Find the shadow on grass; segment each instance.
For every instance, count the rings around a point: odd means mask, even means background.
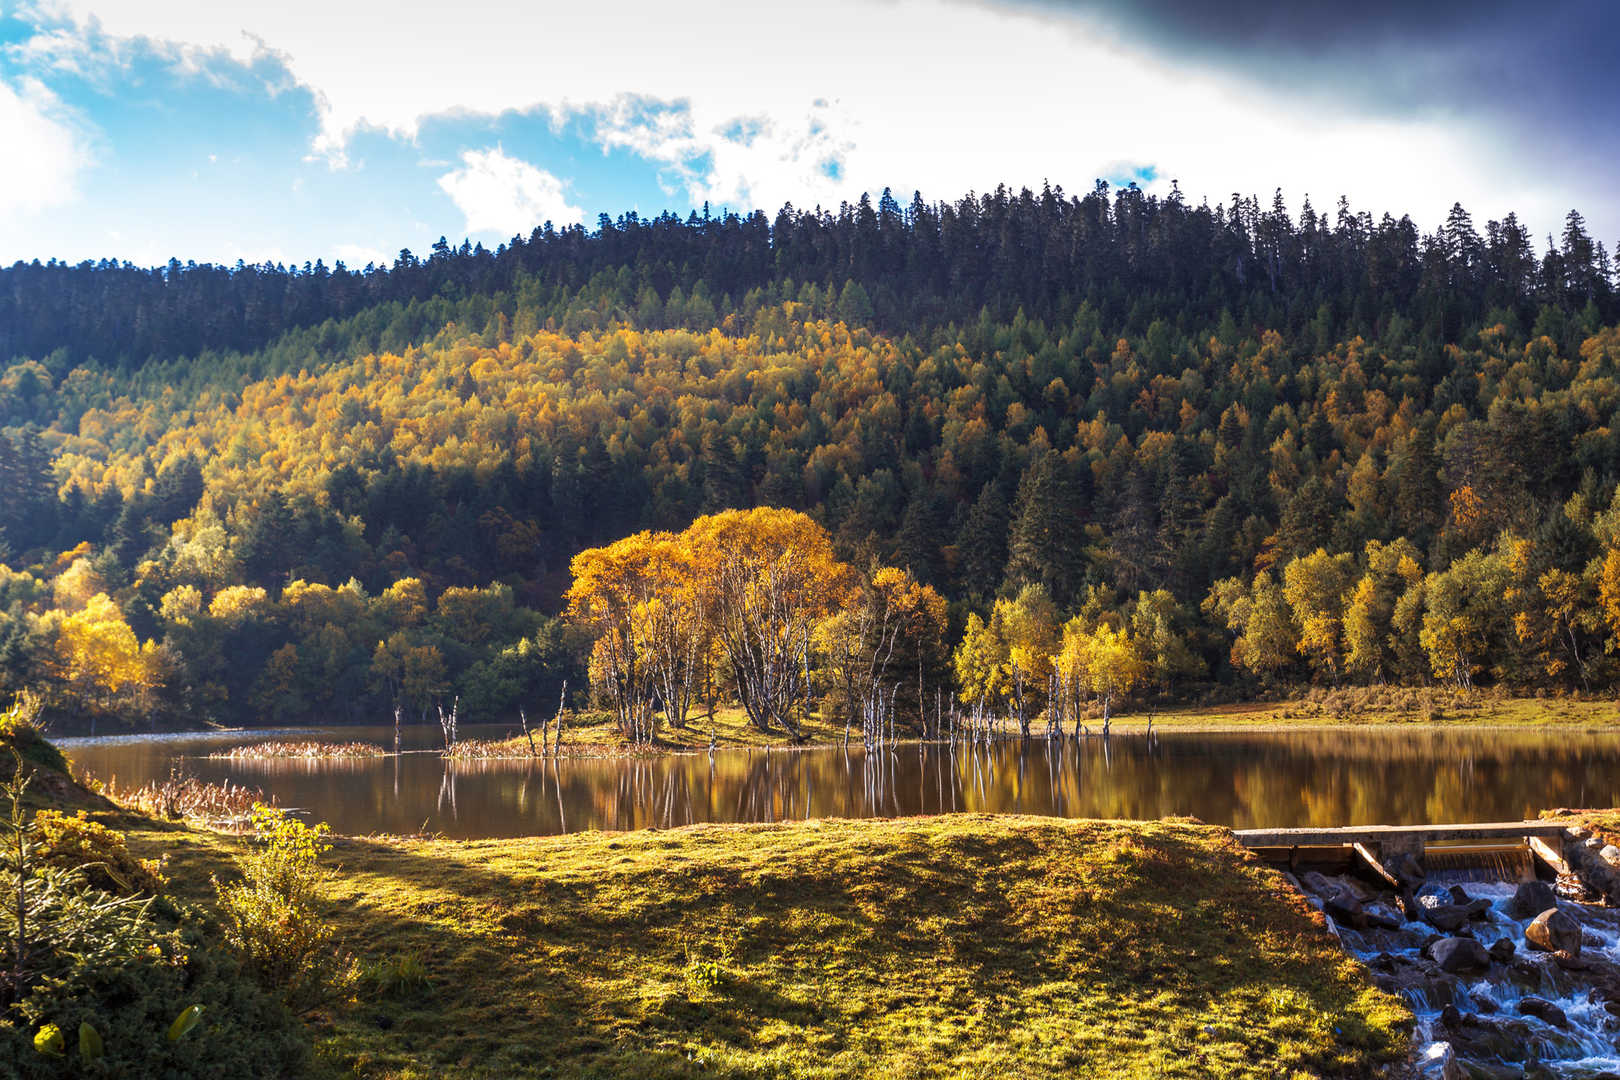
[[[438,980],[431,1001],[405,1009],[396,1030],[422,1025],[437,1035],[396,1062],[397,1038],[372,1027],[371,1004],[337,1021],[328,1048],[362,1075],[468,1075],[647,1076],[716,1073],[688,1056],[717,1055],[741,1069],[794,1075],[882,1075],[882,1062],[930,1032],[933,1066],[950,1071],[979,1053],[1050,1062],[1058,1049],[1024,1043],[1070,1036],[1099,1047],[1095,1074],[1128,1076],[1133,1055],[1155,1054],[1172,1065],[1143,1075],[1263,1075],[1299,1067],[1320,1075],[1356,1075],[1398,1052],[1399,1007],[1367,1001],[1368,988],[1300,901],[1213,830],[1187,824],[1135,826],[957,817],[936,820],[717,828],[475,844],[344,841],[336,854],[345,867],[335,916],[351,947],[369,958],[417,951]],[[1229,1038],[1228,1058],[1255,1064],[1202,1072],[1200,1042],[1217,1023]],[[689,971],[706,962],[722,972],[714,987],[693,988]]]

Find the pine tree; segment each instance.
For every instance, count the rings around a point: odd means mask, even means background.
[[[1015,504],[1015,514],[1009,535],[1006,580],[1015,587],[1040,584],[1059,606],[1067,605],[1078,592],[1084,578],[1084,511],[1068,472],[1068,466],[1058,454],[1049,450],[1036,459],[1023,475]]]

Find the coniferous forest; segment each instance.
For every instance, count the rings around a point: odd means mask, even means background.
[[[127,724],[372,719],[456,699],[467,718],[504,721],[569,687],[603,689],[590,629],[566,610],[573,558],[646,529],[678,533],[705,515],[760,506],[802,511],[826,532],[839,565],[878,581],[885,566],[946,601],[945,628],[900,694],[924,705],[937,686],[1020,714],[1058,709],[1065,655],[1088,672],[1087,690],[1181,700],[1322,685],[1405,683],[1610,693],[1620,671],[1620,282],[1606,250],[1572,211],[1558,236],[1534,237],[1512,216],[1478,225],[1460,205],[1430,234],[1407,219],[1236,197],[1216,207],[1101,185],[1087,195],[1007,190],[938,205],[884,195],[830,211],[602,218],[595,229],[543,227],[496,250],[444,242],[382,268],[18,263],[0,274],[0,688],[37,690],[57,713]],[[834,695],[836,663],[819,652],[806,692]]]

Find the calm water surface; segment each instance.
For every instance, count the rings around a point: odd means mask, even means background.
[[[392,746],[392,727],[338,728],[59,740],[80,771],[127,786],[167,777],[176,767],[205,780],[251,784],[345,833],[437,831],[456,837],[495,837],[717,822],[748,822],[982,811],[1116,818],[1186,815],[1238,828],[1510,820],[1556,806],[1620,806],[1620,735],[1614,732],[1395,730],[1234,733],[1115,735],[1110,741],[1008,742],[976,748],[907,744],[869,756],[856,747],[763,752],[735,750],[648,759],[445,761],[430,751],[377,759],[302,762],[209,760],[207,753],[242,743],[289,737],[365,741]],[[437,727],[406,729],[405,749],[433,748],[440,736]],[[464,729],[468,737],[504,737],[505,729]]]

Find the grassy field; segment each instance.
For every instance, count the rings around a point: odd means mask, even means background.
[[[1275,702],[1248,702],[1206,707],[1176,707],[1160,711],[1141,708],[1113,718],[1115,728],[1140,731],[1151,718],[1155,727],[1205,731],[1324,726],[1338,727],[1424,725],[1440,726],[1620,728],[1620,703],[1612,699],[1556,697],[1511,697],[1482,692],[1463,693],[1431,688],[1405,689],[1355,688],[1338,691],[1323,691]]]
[[[951,815],[933,819],[734,826],[482,842],[341,840],[330,858],[341,865],[330,908],[346,945],[364,960],[420,959],[432,984],[397,997],[373,996],[317,1019],[316,1047],[332,1073],[369,1078],[494,1077],[1137,1077],[1362,1077],[1404,1057],[1411,1018],[1404,1004],[1378,991],[1279,876],[1249,860],[1224,831],[1190,822],[1123,823]],[[145,857],[166,853],[173,890],[209,900],[208,875],[222,871],[237,839],[129,818],[132,849]]]

